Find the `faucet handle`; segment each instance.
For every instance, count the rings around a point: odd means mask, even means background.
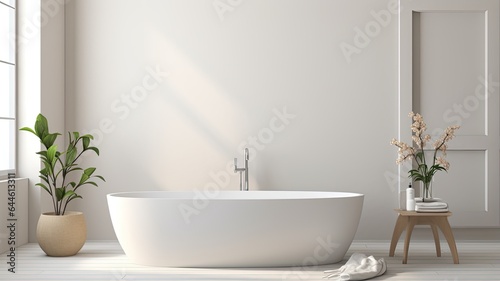
[[[235,172],[240,172],[240,174],[242,170],[243,172],[243,168],[238,168],[237,163],[237,158],[234,158],[234,172],[237,173]]]
[[[234,172],[237,173],[235,172],[240,172],[240,173],[246,170],[246,168],[238,168],[237,165],[237,158],[234,158]]]

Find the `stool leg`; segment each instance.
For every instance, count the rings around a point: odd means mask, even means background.
[[[441,251],[440,246],[439,235],[436,224],[431,224],[431,227],[434,238],[435,244],[436,249],[437,257],[441,257]]]
[[[407,226],[406,230],[406,234],[404,247],[404,251],[403,264],[407,264],[407,261],[409,249],[409,244],[411,239],[411,235],[414,227],[417,221],[415,218],[413,218],[409,217]]]
[[[396,246],[401,235],[404,229],[406,228],[408,219],[400,215],[399,214],[394,228],[394,229],[391,241],[390,248],[389,256],[392,257],[394,256]]]
[[[456,245],[452,231],[449,223],[447,218],[445,217],[443,218],[439,218],[439,219],[435,221],[437,222],[439,227],[443,233],[447,241],[450,248],[450,250],[452,254],[453,260],[455,264],[459,264],[459,259]]]

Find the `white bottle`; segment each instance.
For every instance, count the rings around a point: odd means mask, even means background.
[[[416,204],[415,199],[414,190],[411,185],[411,183],[410,182],[409,186],[406,191],[406,207],[407,211],[415,211],[415,206]]]

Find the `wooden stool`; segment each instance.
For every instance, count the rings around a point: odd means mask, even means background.
[[[408,251],[412,232],[415,225],[430,225],[433,233],[437,256],[440,257],[441,255],[439,236],[437,229],[438,226],[444,235],[448,243],[455,264],[459,264],[459,258],[454,238],[448,219],[452,214],[451,212],[433,213],[428,212],[424,213],[420,213],[413,211],[406,211],[397,209],[394,211],[398,212],[398,217],[395,226],[391,242],[389,256],[393,257],[397,243],[404,229],[406,229],[406,234],[404,246],[404,255],[402,263],[407,265]]]

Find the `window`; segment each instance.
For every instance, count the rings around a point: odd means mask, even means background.
[[[16,118],[15,106],[16,108],[16,46],[15,42],[16,22],[15,0],[0,0],[0,177],[4,176],[9,172],[14,171],[15,167],[15,152]]]

